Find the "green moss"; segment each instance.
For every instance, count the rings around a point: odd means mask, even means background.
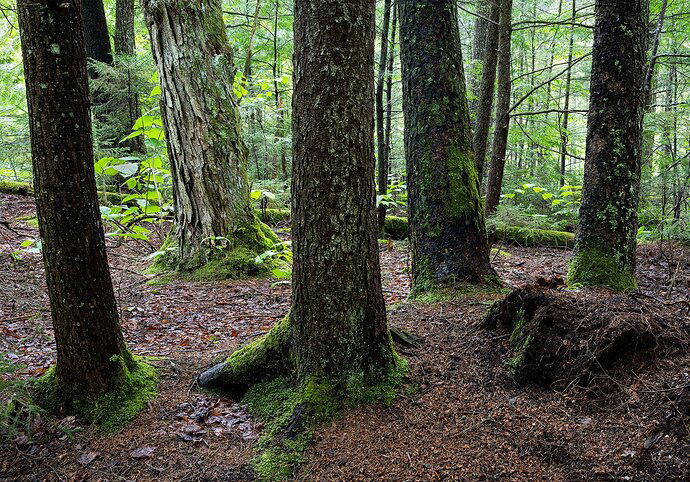
[[[23,221],[29,226],[34,228],[38,228],[38,220],[36,216],[21,216],[23,217],[18,217],[17,220]]]
[[[474,157],[471,149],[462,150],[454,146],[449,149],[448,155],[449,191],[450,200],[446,205],[446,214],[452,219],[471,218],[479,221],[483,215],[483,209],[481,209],[481,199],[479,191],[479,186]]]
[[[501,242],[505,244],[510,244],[528,247],[536,246],[553,247],[573,247],[576,236],[572,233],[515,226],[499,225],[491,226],[489,233],[492,240]]]
[[[513,328],[509,340],[509,344],[515,354],[504,363],[506,368],[514,377],[525,363],[526,354],[533,339],[533,335],[524,335],[524,328],[526,321],[525,315],[523,310],[521,310],[516,313],[516,318],[514,321]]]
[[[393,216],[386,216],[384,224],[384,234],[388,237],[395,240],[400,240],[408,238],[408,222],[407,218],[403,217]]]
[[[35,383],[34,390],[35,398],[39,405],[54,413],[66,406],[69,412],[86,422],[95,424],[99,429],[105,432],[112,432],[121,428],[136,417],[148,404],[149,400],[156,396],[157,377],[155,368],[149,364],[141,357],[133,357],[131,362],[127,363],[119,357],[113,357],[112,363],[120,365],[116,368],[120,374],[114,388],[93,398],[63,400],[57,392],[57,383],[54,366]]]
[[[584,246],[577,249],[569,263],[566,284],[572,288],[578,288],[584,286],[606,286],[614,290],[623,292],[636,290],[637,285],[633,270],[623,262],[621,255],[592,246]]]
[[[29,195],[33,194],[33,184],[25,182],[20,182],[8,180],[0,180],[0,193],[8,194],[23,195]]]
[[[254,210],[256,217],[265,223],[271,226],[276,226],[276,225],[289,223],[291,218],[291,213],[290,209],[286,208],[268,208],[264,210],[258,209]]]
[[[202,281],[224,279],[241,279],[251,276],[266,274],[265,266],[256,264],[255,259],[258,253],[244,246],[239,246],[224,253],[222,257],[215,257],[190,273],[182,275],[185,279],[189,279],[195,281]]]
[[[302,455],[311,442],[315,430],[337,417],[343,409],[365,403],[381,402],[389,405],[395,397],[397,388],[402,384],[408,370],[408,363],[396,354],[394,367],[386,371],[375,384],[365,384],[363,374],[356,374],[338,382],[310,377],[298,386],[293,385],[288,377],[283,376],[258,383],[250,387],[241,402],[248,406],[248,411],[265,423],[260,440],[256,445],[257,454],[252,460],[252,466],[261,480],[282,480],[292,477],[297,466],[302,460]]]

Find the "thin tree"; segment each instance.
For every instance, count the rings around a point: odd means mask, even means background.
[[[387,194],[388,190],[388,151],[386,147],[384,112],[384,94],[386,74],[386,69],[388,61],[389,32],[391,13],[391,0],[384,0],[384,13],[381,28],[380,53],[378,64],[378,71],[375,89],[375,101],[376,131],[378,166],[378,194],[382,196]],[[386,208],[385,204],[381,204],[378,208],[378,215],[379,229],[383,230],[383,225],[385,220]]]
[[[486,42],[482,67],[481,81],[479,87],[473,145],[475,152],[475,162],[479,181],[481,186],[483,176],[493,107],[498,51],[498,27],[500,8],[500,0],[491,0],[490,4],[489,21],[486,27]]]
[[[591,285],[605,285],[618,291],[635,289],[635,256],[642,148],[642,119],[644,102],[648,7],[645,0],[623,0],[616,2],[597,0],[595,6],[595,26],[593,52],[584,182],[579,226],[574,250],[569,266],[567,281],[570,286]]]
[[[130,397],[135,397],[136,388],[152,391],[156,384],[145,382],[147,370],[137,363],[127,349],[120,328],[117,308],[110,276],[98,204],[94,170],[88,83],[80,1],[19,0],[18,9],[28,107],[38,221],[57,351],[57,364],[43,381],[48,385],[49,405],[93,420],[108,414],[95,411],[122,408]],[[146,402],[145,397],[127,408],[141,409]],[[104,405],[104,396],[109,395],[110,404]],[[134,378],[139,378],[140,385],[132,385]]]
[[[252,208],[248,175],[248,154],[240,130],[240,114],[232,86],[234,76],[233,57],[224,26],[220,0],[205,0],[181,3],[171,0],[143,0],[143,6],[161,86],[161,109],[172,173],[178,255],[175,264],[178,269],[185,271],[195,270],[217,257],[226,260],[220,262],[218,277],[230,277],[250,273],[257,268],[253,259],[279,241],[268,227],[257,221]]]
[[[336,396],[336,404],[357,396],[358,388],[383,382],[392,370],[405,367],[394,355],[386,325],[386,312],[382,293],[377,241],[377,226],[375,206],[373,117],[374,99],[374,2],[367,0],[333,0],[325,1],[297,0],[295,4],[294,34],[295,38],[293,124],[294,153],[292,183],[292,227],[294,254],[292,307],[289,315],[262,338],[232,354],[227,361],[200,375],[199,384],[208,387],[220,387],[235,393],[244,391],[249,385],[278,376],[291,376],[302,389],[318,387],[320,392]]]
[[[492,214],[498,205],[502,187],[510,119],[511,81],[512,0],[501,0],[500,5],[499,36],[498,50],[499,54],[497,72],[498,77],[496,114],[491,163],[488,178],[485,202],[485,211],[487,215]]]
[[[403,91],[403,105],[409,198],[410,231],[413,282],[412,293],[420,293],[459,281],[483,284],[496,276],[489,262],[489,251],[473,151],[455,1],[399,0],[399,10]]]

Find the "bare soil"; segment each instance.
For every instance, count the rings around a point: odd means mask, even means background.
[[[389,323],[422,337],[418,347],[401,349],[412,365],[408,384],[391,406],[370,405],[347,411],[341,418],[319,432],[295,478],[307,480],[421,480],[490,478],[560,480],[590,479],[653,480],[690,480],[690,353],[684,350],[647,357],[614,372],[605,371],[588,386],[572,385],[557,390],[532,384],[518,385],[503,366],[509,354],[508,333],[486,330],[482,322],[489,305],[505,295],[476,293],[439,303],[414,303],[405,301],[409,289],[408,256],[404,243],[381,247],[384,288],[389,307]],[[196,390],[193,380],[198,373],[244,343],[266,332],[289,308],[290,284],[267,279],[196,283],[177,281],[161,286],[150,286],[151,277],[140,274],[151,247],[131,241],[119,245],[109,238],[109,257],[126,339],[133,353],[161,357],[153,362],[160,368],[159,395],[137,419],[117,434],[104,435],[71,419],[42,419],[9,442],[0,442],[0,480],[250,480],[253,476],[249,465],[254,443],[263,428],[233,401]],[[10,256],[22,240],[38,236],[36,230],[17,218],[33,215],[33,203],[28,197],[0,195],[1,216],[12,230],[0,225],[0,355],[24,367],[10,376],[24,378],[41,375],[54,361],[54,344],[40,254],[23,254],[19,262]],[[639,247],[638,297],[625,301],[669,310],[689,323],[690,294],[690,249],[663,243]],[[568,250],[537,248],[503,247],[495,253],[494,265],[508,287],[557,284],[565,275]]]

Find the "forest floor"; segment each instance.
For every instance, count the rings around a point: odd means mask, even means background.
[[[480,322],[490,304],[504,295],[468,292],[451,301],[406,302],[409,285],[407,245],[397,242],[394,246],[381,245],[384,292],[389,308],[389,324],[422,337],[418,348],[400,350],[410,362],[409,386],[390,406],[372,405],[349,410],[339,419],[318,432],[295,478],[306,480],[416,480],[500,478],[530,480],[649,480],[690,479],[690,352],[666,359],[651,358],[606,375],[608,383],[557,391],[515,384],[504,368],[506,336],[485,330]],[[160,357],[152,362],[160,369],[159,394],[139,417],[118,433],[103,436],[87,426],[78,431],[75,419],[37,421],[31,434],[20,431],[11,442],[0,441],[0,480],[245,480],[253,477],[249,465],[253,445],[262,428],[237,403],[201,392],[194,386],[195,375],[239,346],[264,333],[289,310],[290,284],[268,279],[195,283],[176,280],[161,286],[150,285],[151,277],[141,275],[147,248],[131,240],[119,246],[109,238],[109,256],[125,337],[134,354]],[[0,208],[15,233],[0,225],[0,355],[24,367],[10,376],[24,378],[42,374],[54,361],[55,352],[41,254],[24,254],[18,262],[10,256],[23,239],[36,237],[38,231],[19,219],[35,214],[31,198],[0,194]],[[657,303],[690,317],[690,249],[666,244],[643,245],[638,250],[640,303]],[[502,247],[494,253],[494,266],[508,289],[565,276],[568,250],[541,248]]]

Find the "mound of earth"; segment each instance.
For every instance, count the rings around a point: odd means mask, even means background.
[[[504,300],[494,303],[484,320],[485,327],[491,330],[507,330],[508,354],[505,365],[518,383],[533,382],[545,387],[563,388],[574,385],[586,386],[618,370],[635,369],[647,360],[671,355],[690,347],[690,321],[684,305],[675,305],[641,295],[612,293],[607,290],[590,288],[574,291],[560,290],[543,286],[529,286],[512,291]]]

